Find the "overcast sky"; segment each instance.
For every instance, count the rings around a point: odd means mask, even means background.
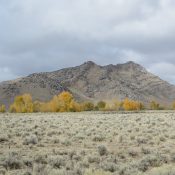
[[[175,0],[0,0],[0,81],[8,80],[27,75],[34,72],[49,71],[56,70],[65,67],[78,65],[88,60],[92,60],[101,65],[123,63],[131,60],[141,64],[146,67],[149,71],[158,75],[163,79],[175,84]]]

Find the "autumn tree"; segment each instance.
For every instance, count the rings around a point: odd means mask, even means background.
[[[143,108],[143,104],[139,102],[133,100],[129,100],[127,97],[123,102],[123,106],[124,110],[129,111],[138,110],[142,110]]]
[[[47,107],[49,112],[77,112],[81,111],[81,105],[76,102],[75,101],[72,94],[70,92],[64,91],[63,92],[58,95],[59,96],[54,96],[52,100],[49,103],[48,101]]]
[[[78,112],[82,110],[82,109],[81,105],[74,100],[72,94],[68,92],[64,91],[58,95],[53,97],[49,102],[45,102],[35,101],[33,104],[32,99],[32,97],[28,94],[26,94],[19,96],[16,97],[13,104],[10,107],[10,112],[19,112],[23,113],[28,112]]]
[[[25,95],[17,96],[14,101],[14,102],[10,107],[10,112],[26,113],[30,113],[33,112],[33,107],[32,98],[30,94],[23,94]]]
[[[58,95],[59,112],[70,112],[70,104],[72,103],[73,99],[73,97],[71,93],[64,91],[62,93]]]
[[[6,108],[5,105],[1,105],[0,108],[0,113],[2,113],[6,112]]]
[[[82,111],[82,106],[78,103],[73,100],[72,102],[71,100],[69,111],[72,112],[78,112]]]
[[[128,111],[131,110],[140,110],[144,109],[144,105],[141,103],[133,100],[129,100],[128,98],[121,102],[117,100],[109,101],[110,102],[99,101],[96,105],[95,107],[92,102],[88,101],[90,102],[79,103],[74,100],[73,96],[70,92],[64,91],[63,92],[59,94],[54,96],[50,101],[46,102],[42,102],[38,101],[32,102],[32,98],[30,94],[26,94],[19,96],[16,97],[13,103],[10,107],[10,112],[17,112],[21,113],[34,112],[78,112],[82,111],[103,110],[118,110],[123,109]],[[5,106],[0,106],[0,112],[5,110]],[[156,106],[155,103],[154,106]]]
[[[44,108],[47,108],[48,112],[60,112],[62,102],[60,101],[58,96],[54,96],[51,101],[47,103],[47,107]],[[63,110],[62,112],[64,112]]]

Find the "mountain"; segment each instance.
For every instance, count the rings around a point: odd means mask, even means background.
[[[148,104],[151,100],[155,100],[162,104],[170,104],[175,98],[175,86],[174,86],[147,71],[144,67],[131,61],[124,64],[111,65],[102,66],[98,65],[91,61],[88,61],[81,65],[75,67],[67,68],[52,72],[39,73],[35,73],[25,77],[10,81],[0,83],[0,103],[6,104],[8,106],[13,101],[14,97],[20,94],[26,93],[30,93],[34,100],[47,101],[57,94],[65,90],[71,92],[77,100],[81,101],[88,100],[96,101],[101,100],[108,100],[116,98],[121,99],[128,98],[141,101]]]

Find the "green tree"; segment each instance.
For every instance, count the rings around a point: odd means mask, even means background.
[[[1,105],[0,108],[0,112],[2,113],[6,112],[6,108],[5,105]]]
[[[98,109],[104,109],[106,106],[106,102],[102,101],[99,101],[97,104]]]
[[[83,105],[83,111],[93,111],[94,109],[94,104],[91,102],[85,102]]]
[[[160,106],[159,103],[158,103],[155,101],[151,101],[150,104],[150,109],[153,110],[158,110]]]

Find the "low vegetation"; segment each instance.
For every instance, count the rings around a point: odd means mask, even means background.
[[[0,114],[0,174],[6,175],[175,175],[175,152],[174,148],[175,138],[175,113],[172,111],[149,111],[142,113],[128,113],[98,112],[94,111],[92,112],[70,113],[28,113],[24,114],[8,113]]]

